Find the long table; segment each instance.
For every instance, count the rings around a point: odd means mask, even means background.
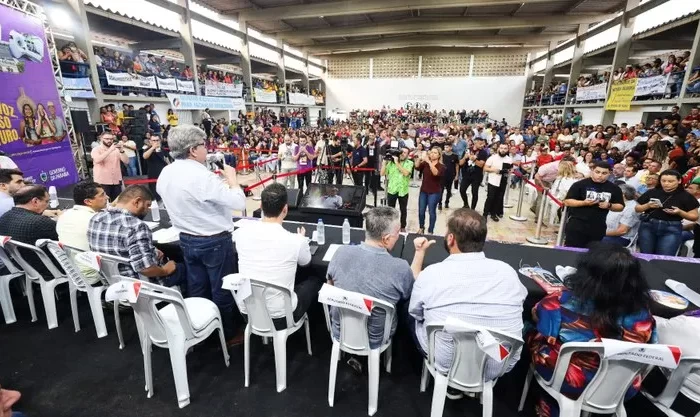
[[[538,265],[554,273],[556,265],[574,266],[581,252],[558,248],[553,248],[487,241],[483,250],[487,257],[504,261],[516,270],[525,265],[534,266]],[[670,291],[665,285],[666,279],[673,279],[684,283],[693,290],[700,293],[700,279],[694,278],[700,275],[700,263],[684,262],[676,260],[640,258],[643,273],[651,289]],[[323,259],[330,244],[342,244],[342,227],[325,224],[325,244],[319,246],[312,258],[311,264],[299,271],[303,274],[313,274],[318,277],[325,277],[328,265]],[[393,256],[402,258],[411,263],[415,254],[414,239],[421,235],[408,234],[403,239],[399,239],[391,252]],[[436,241],[427,251],[424,261],[424,267],[443,261],[448,255],[444,248],[444,238],[440,236],[425,236]],[[525,304],[527,310],[547,294],[542,288],[532,280],[520,274],[521,281],[529,292]],[[182,260],[182,254],[178,241],[167,243],[156,242],[156,246],[160,249],[171,259],[178,261]],[[303,226],[309,239],[316,228],[316,224],[291,221],[285,221],[282,227],[291,232],[296,233],[298,227]],[[682,314],[684,310],[673,309],[653,302],[652,313],[662,317],[672,317]],[[365,230],[351,227],[351,242],[356,245],[365,239]],[[160,209],[160,225],[157,229],[172,226],[166,209]],[[72,200],[60,199],[62,208],[72,207]],[[152,221],[150,211],[145,220]],[[687,310],[697,308],[691,304]]]

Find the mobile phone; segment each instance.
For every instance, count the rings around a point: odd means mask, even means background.
[[[660,200],[656,198],[650,198],[650,203],[653,203],[657,205],[662,206],[662,204],[661,200]]]

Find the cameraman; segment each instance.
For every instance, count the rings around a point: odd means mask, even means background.
[[[392,156],[392,159],[385,162],[381,170],[381,175],[387,177],[387,202],[388,206],[395,208],[398,199],[400,210],[400,214],[401,232],[405,232],[407,219],[407,207],[409,188],[412,172],[414,165],[413,161],[408,158],[409,154],[408,148],[403,147],[399,156]]]

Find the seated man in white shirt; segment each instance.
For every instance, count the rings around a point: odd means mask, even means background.
[[[442,262],[429,266],[422,271],[414,284],[409,306],[409,313],[415,320],[415,336],[423,353],[428,352],[427,324],[444,322],[449,316],[473,325],[484,326],[517,337],[521,337],[523,328],[523,305],[527,292],[514,269],[504,262],[486,258],[483,249],[487,233],[486,219],[474,210],[463,208],[452,213],[448,219],[444,245],[450,255]],[[435,365],[439,372],[447,372],[452,364],[454,343],[449,335],[439,332],[436,336]],[[489,359],[486,366],[485,375],[486,379],[495,379],[503,365]],[[514,353],[505,369],[509,372],[520,358],[520,351]]]
[[[261,197],[262,220],[245,226],[236,231],[235,238],[238,261],[239,273],[245,277],[284,287],[290,290],[294,321],[299,320],[306,312],[312,303],[316,301],[323,281],[315,277],[308,277],[300,282],[296,282],[297,266],[307,266],[311,261],[309,239],[305,237],[304,227],[299,227],[296,234],[287,231],[281,226],[288,211],[286,187],[279,183],[274,183],[263,190]],[[286,313],[282,295],[279,291],[267,290],[267,304],[277,330],[286,329]],[[245,306],[241,303],[237,305],[243,315],[247,314]]]
[[[636,191],[632,186],[625,184],[620,184],[624,200],[624,207],[622,211],[618,212],[609,211],[606,218],[606,234],[602,241],[624,246],[628,246],[637,235],[640,223],[639,213],[635,212],[636,200]]]
[[[108,202],[108,198],[103,188],[98,184],[92,181],[87,180],[77,183],[74,187],[73,192],[73,196],[75,204],[71,209],[65,211],[57,220],[56,228],[60,242],[74,248],[84,251],[90,251],[87,234],[90,221],[96,213],[104,209]],[[100,285],[99,272],[90,266],[77,263],[78,267],[89,284],[94,285]]]

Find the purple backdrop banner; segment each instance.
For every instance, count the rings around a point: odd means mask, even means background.
[[[77,182],[78,178],[77,172],[55,82],[42,22],[36,18],[9,7],[0,6],[0,116],[0,149],[10,157],[24,173],[26,178],[40,184],[62,186]]]

